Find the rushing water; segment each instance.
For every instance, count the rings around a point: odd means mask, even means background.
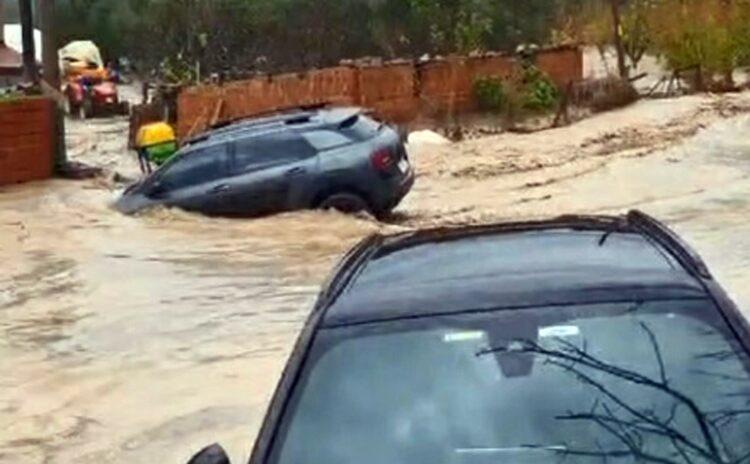
[[[0,462],[26,463],[111,462],[184,462],[198,447],[218,440],[227,447],[236,463],[246,460],[267,402],[292,344],[319,287],[337,257],[366,234],[384,227],[371,221],[323,213],[299,213],[252,221],[212,219],[174,211],[155,211],[139,217],[123,217],[107,207],[113,193],[93,183],[53,181],[0,190],[0,374]],[[743,117],[718,123],[677,148],[643,158],[621,157],[611,163],[519,192],[515,185],[528,182],[526,174],[481,181],[421,178],[402,210],[406,224],[558,214],[564,212],[617,212],[637,206],[664,219],[694,243],[741,306],[750,307],[750,119]]]

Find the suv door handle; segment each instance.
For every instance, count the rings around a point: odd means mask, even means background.
[[[226,192],[230,190],[230,186],[227,184],[221,184],[211,188],[209,191],[210,194],[216,194]]]
[[[294,177],[302,175],[306,173],[306,169],[301,167],[297,167],[289,170],[285,172],[285,176],[288,177]]]

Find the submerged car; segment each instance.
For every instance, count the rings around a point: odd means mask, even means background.
[[[620,217],[563,217],[553,220],[425,231],[370,238],[350,252],[321,293],[285,369],[257,439],[250,464],[514,463],[579,462],[740,463],[750,456],[750,327],[696,254],[671,231],[647,215],[636,211]],[[193,464],[229,463],[220,446],[214,445],[195,456]]]
[[[414,181],[414,174],[400,133],[389,125],[374,120],[358,107],[295,111],[267,117],[237,122],[214,130],[188,141],[167,163],[142,181],[129,187],[115,205],[122,212],[131,213],[156,205],[172,206],[213,215],[257,216],[293,210],[317,208],[333,208],[346,212],[366,210],[379,217],[389,214],[410,190]]]

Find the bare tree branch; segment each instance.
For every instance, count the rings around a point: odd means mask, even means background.
[[[750,453],[737,461],[731,459],[731,451],[724,441],[719,429],[719,425],[724,425],[739,417],[750,413],[750,408],[737,411],[719,411],[708,413],[702,411],[693,399],[670,386],[662,353],[654,333],[646,324],[640,323],[652,346],[659,372],[657,379],[607,363],[591,355],[587,351],[563,339],[556,339],[561,347],[557,349],[546,348],[532,341],[522,340],[522,348],[493,348],[481,351],[477,355],[492,353],[526,353],[545,356],[545,363],[559,368],[573,375],[580,381],[598,391],[621,411],[628,414],[628,418],[618,417],[606,403],[595,402],[589,413],[569,413],[556,418],[560,420],[579,421],[583,420],[592,421],[627,447],[628,453],[637,459],[652,462],[672,463],[671,459],[649,454],[644,449],[644,436],[656,436],[667,438],[674,448],[674,454],[689,464],[697,457],[707,461],[723,464],[737,462],[750,458]],[[631,383],[648,387],[667,395],[675,401],[666,417],[660,417],[654,410],[638,408],[629,404],[581,369],[595,370]],[[675,418],[680,407],[685,407],[698,426],[702,442],[698,443],[687,436],[673,425]],[[609,457],[620,456],[623,450],[604,450],[599,446],[599,451],[567,450],[566,454]],[[724,358],[724,353],[717,353],[716,357]]]
[[[669,384],[666,376],[664,364],[660,349],[655,336],[653,332],[648,327],[644,322],[640,322],[640,325],[647,334],[654,350],[659,368],[660,377],[661,381],[665,386]]]

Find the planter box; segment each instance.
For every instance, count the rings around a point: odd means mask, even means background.
[[[0,101],[0,185],[5,185],[49,178],[53,175],[55,138],[53,121],[54,105],[52,99],[40,98],[24,98],[8,101]]]

